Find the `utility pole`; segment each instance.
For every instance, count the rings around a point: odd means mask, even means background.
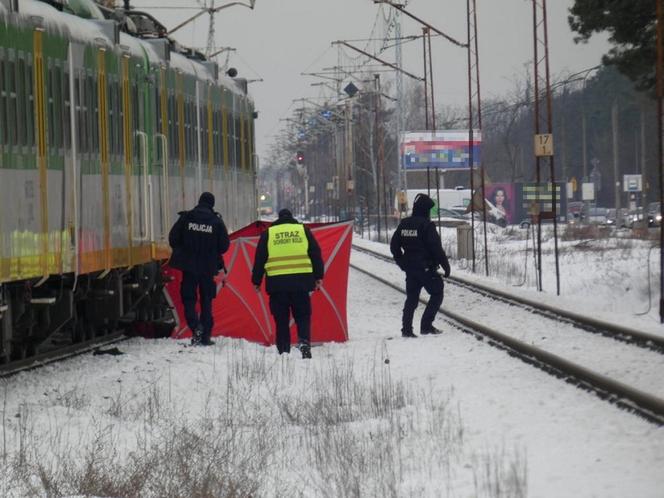
[[[206,48],[206,57],[209,58],[214,49],[215,43],[214,37],[215,35],[215,29],[214,6],[215,0],[211,0],[208,8],[209,16],[209,21],[208,34]]]
[[[537,238],[538,290],[542,292],[542,274],[541,227],[543,200],[547,200],[546,189],[542,189],[541,174],[541,163],[548,161],[551,193],[551,212],[546,215],[552,217],[554,233],[554,249],[556,273],[556,287],[557,295],[560,295],[560,282],[557,225],[557,197],[555,176],[552,125],[552,100],[550,78],[546,0],[532,0],[533,8],[533,19],[535,106],[535,144],[537,191],[537,197],[534,208],[537,214],[538,230]],[[544,84],[544,90],[540,93],[540,84]],[[544,52],[540,59],[540,51]]]
[[[397,133],[396,133],[399,150],[397,154],[397,186],[398,192],[407,192],[407,175],[402,163],[402,156],[400,148],[401,136],[404,131],[404,106],[403,101],[404,97],[403,84],[403,74],[399,70],[396,75],[397,105]],[[395,12],[395,36],[396,40],[395,49],[396,66],[402,70],[402,51],[401,28],[401,11]],[[399,217],[401,212],[399,209]]]
[[[658,151],[659,187],[660,216],[664,215],[664,154],[663,135],[664,129],[663,123],[664,73],[664,0],[657,0],[657,46],[656,55],[657,59],[656,66],[657,126]],[[664,324],[664,231],[663,227],[664,223],[660,223],[660,322]]]
[[[621,206],[621,198],[619,168],[618,124],[619,116],[619,110],[617,100],[614,100],[611,111],[612,123],[612,141],[613,167],[614,201],[614,206],[616,210],[616,214],[619,213]]]
[[[344,119],[344,125],[345,137],[344,141],[345,149],[345,168],[347,173],[346,182],[347,180],[346,187],[348,193],[349,207],[349,211],[354,215],[356,203],[355,200],[355,174],[353,165],[354,161],[353,146],[353,118],[353,101],[349,98],[346,103],[346,107]]]
[[[473,189],[474,185],[474,141],[475,115],[478,129],[482,133],[482,118],[479,64],[478,33],[477,13],[476,0],[467,0],[467,11],[468,41],[467,45],[468,63],[468,88],[469,110],[469,150],[471,193],[471,203],[474,212],[475,193]],[[484,247],[485,275],[489,276],[489,266],[488,247],[486,202],[485,173],[480,156],[479,164],[482,207]],[[474,213],[471,217],[473,227],[472,234],[473,272],[475,267],[474,236]],[[473,110],[473,100],[476,100],[476,111]]]
[[[425,115],[425,126],[426,130],[429,130],[429,126],[428,93],[428,78],[427,55],[427,45],[426,41],[428,30],[426,27],[422,27],[423,51],[423,62],[424,76],[423,80],[424,86],[424,93]],[[427,176],[427,188],[428,186],[429,180]]]

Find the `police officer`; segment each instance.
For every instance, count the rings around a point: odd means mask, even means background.
[[[442,303],[444,286],[442,278],[436,271],[439,265],[443,268],[445,277],[450,276],[450,267],[448,259],[442,247],[441,240],[434,224],[430,219],[430,211],[435,204],[429,196],[418,193],[413,206],[412,216],[404,218],[399,224],[392,237],[390,245],[391,252],[397,264],[406,274],[406,285],[407,297],[404,305],[402,319],[402,337],[417,337],[413,332],[412,324],[414,312],[418,304],[420,292],[423,287],[431,295],[421,319],[420,334],[438,334],[442,332],[433,326],[434,317]]]
[[[257,246],[252,274],[252,282],[258,292],[264,273],[266,273],[266,291],[270,297],[270,309],[276,324],[276,344],[279,354],[290,352],[290,337],[289,324],[291,311],[296,324],[302,358],[311,358],[310,337],[311,303],[309,293],[320,288],[324,274],[324,266],[319,245],[309,229],[296,221],[289,209],[281,209],[278,214],[278,218],[266,231],[262,233]]]
[[[180,291],[187,323],[192,333],[192,345],[210,345],[214,344],[210,339],[213,325],[212,308],[212,301],[216,294],[216,286],[213,278],[223,267],[223,254],[228,250],[230,243],[227,229],[220,215],[214,211],[215,198],[213,194],[205,191],[199,198],[198,204],[193,210],[180,212],[180,217],[169,232],[169,243],[173,250],[170,262],[171,266],[181,270],[183,274]],[[200,318],[196,312],[197,290],[200,297]]]

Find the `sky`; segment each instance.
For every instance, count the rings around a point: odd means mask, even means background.
[[[296,349],[280,357],[274,346],[266,347],[240,339],[216,337],[213,348],[190,348],[185,340],[135,338],[115,345],[124,355],[84,355],[0,380],[0,411],[3,421],[0,444],[7,457],[0,459],[0,497],[55,494],[67,496],[193,496],[204,483],[208,495],[227,496],[214,487],[220,478],[236,486],[235,493],[242,496],[289,497],[351,496],[466,497],[526,496],[536,498],[661,498],[664,487],[664,429],[501,350],[462,331],[441,314],[435,319],[442,335],[404,339],[399,333],[403,294],[351,268],[348,289],[348,341],[313,347],[313,360],[302,360]],[[521,263],[510,279],[496,272],[523,254],[525,231],[491,230],[488,237],[493,249],[492,278],[472,274],[462,260],[452,259],[452,274],[521,296],[661,335],[655,309],[650,315],[634,316],[645,309],[643,270],[647,241],[612,238],[583,241],[584,250],[567,251],[562,267],[563,296],[557,297],[551,287],[551,238],[545,242],[545,293],[537,293],[530,281],[520,288],[513,285],[523,270]],[[664,355],[610,339],[446,283],[444,308],[628,385],[660,397],[664,394]],[[403,289],[404,276],[395,264],[353,251],[350,263]],[[389,246],[354,237],[355,244],[389,255]],[[443,229],[443,246],[450,250],[455,230]],[[222,298],[214,304],[219,313],[229,312]],[[317,321],[313,308],[313,334],[326,325]],[[578,240],[561,243],[565,250],[579,244]],[[414,324],[418,325],[423,306],[418,306]]]
[[[311,84],[325,80],[300,74],[319,71],[323,68],[336,66],[340,60],[345,65],[358,55],[350,50],[340,59],[338,49],[330,44],[337,40],[356,40],[369,38],[375,25],[373,37],[383,37],[382,18],[388,14],[388,7],[381,7],[368,0],[256,0],[254,10],[235,6],[220,11],[216,17],[216,47],[231,46],[238,50],[231,55],[230,65],[237,68],[241,77],[264,80],[250,84],[250,91],[260,115],[256,123],[258,152],[263,160],[274,137],[287,123],[279,120],[289,117],[300,104],[292,101],[299,98],[318,98],[331,93]],[[508,94],[517,79],[523,79],[527,71],[532,73],[532,2],[528,0],[477,0],[482,98],[493,98]],[[587,44],[575,44],[567,22],[568,10],[574,0],[557,0],[547,2],[552,76],[570,74],[597,65],[608,47],[605,35],[597,35]],[[432,38],[436,105],[465,105],[467,94],[466,51],[440,38]],[[461,42],[466,38],[466,0],[410,0],[408,10]],[[193,6],[195,2],[180,0],[133,0],[132,5],[152,13],[170,29],[197,12],[163,7]],[[177,40],[187,46],[206,47],[209,17],[205,15],[173,34]],[[403,46],[404,69],[422,76],[422,48],[419,40]],[[402,36],[420,34],[422,28],[414,21],[402,15]],[[394,63],[394,49],[389,49],[379,57]],[[367,42],[351,42],[363,49]],[[218,62],[225,63],[225,56],[219,56]],[[386,73],[382,78],[388,79],[392,76]],[[217,0],[216,7],[225,4]],[[353,80],[360,88],[363,83]]]

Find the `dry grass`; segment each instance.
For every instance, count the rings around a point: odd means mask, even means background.
[[[198,497],[312,496],[333,497],[379,496],[438,496],[449,493],[457,472],[467,472],[458,464],[471,458],[464,444],[464,429],[459,408],[452,403],[452,393],[444,395],[429,386],[418,386],[393,378],[386,347],[382,346],[369,363],[349,357],[321,357],[314,362],[303,363],[294,358],[278,357],[267,350],[233,341],[226,351],[225,373],[220,377],[211,365],[210,384],[197,413],[187,409],[188,399],[171,402],[171,373],[145,381],[139,389],[128,386],[104,397],[96,407],[85,393],[74,388],[60,393],[46,415],[22,404],[17,422],[6,428],[12,437],[2,439],[9,448],[1,465],[0,494],[10,496]],[[489,489],[487,496],[505,497],[504,489],[522,489],[526,478],[520,460],[500,455],[489,457],[487,471],[477,476],[477,486]],[[73,421],[65,427],[57,426],[64,406]],[[50,430],[35,427],[36,419],[52,421]],[[90,425],[74,425],[86,416]]]

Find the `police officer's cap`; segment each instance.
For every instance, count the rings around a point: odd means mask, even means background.
[[[428,212],[435,204],[433,200],[429,196],[425,194],[418,194],[414,200],[413,209],[414,212]]]
[[[214,207],[215,203],[215,198],[213,194],[209,192],[206,192],[202,193],[199,199],[199,205],[203,205],[208,207],[211,209]]]

